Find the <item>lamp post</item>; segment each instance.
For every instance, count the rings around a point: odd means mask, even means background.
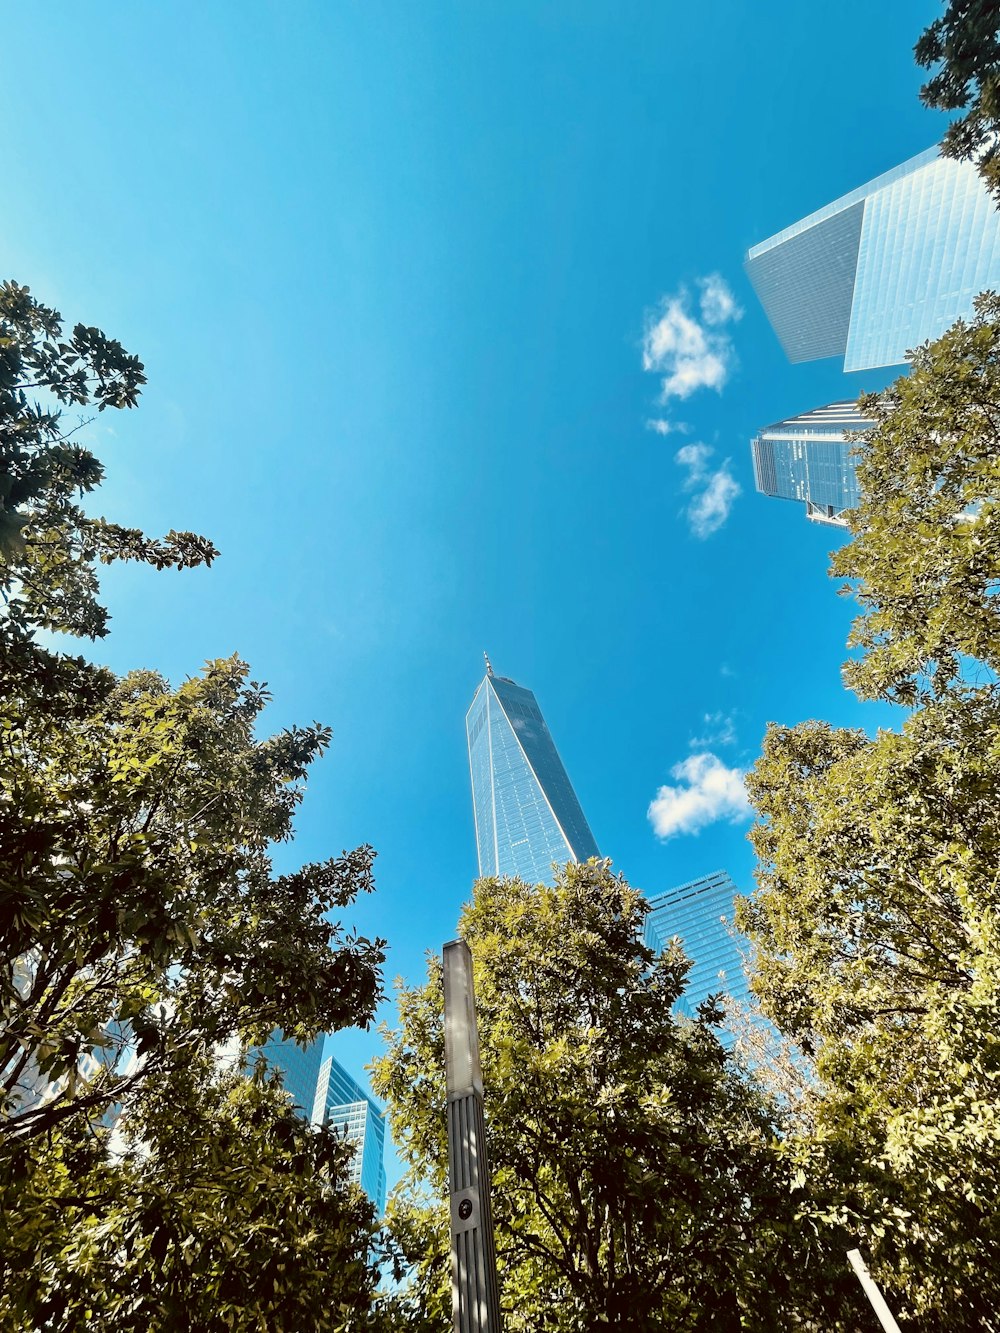
[[[454,941],[444,945],[444,1017],[447,1099],[453,1317],[453,1333],[501,1333],[495,1250],[489,1192],[490,1184],[486,1152],[483,1090],[473,984],[471,952],[465,941]]]
[[[900,1333],[899,1326],[889,1309],[878,1286],[871,1277],[859,1250],[853,1249],[847,1252],[847,1257],[884,1330],[888,1333]]]

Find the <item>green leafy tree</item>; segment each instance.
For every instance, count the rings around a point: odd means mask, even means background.
[[[372,852],[367,846],[281,876],[271,868],[272,845],[290,838],[308,767],[329,743],[329,730],[317,724],[259,737],[267,693],[237,658],[217,661],[176,689],[151,671],[124,677],[39,645],[39,630],[101,637],[109,619],[98,599],[97,565],[130,558],[161,568],[211,563],[216,551],[205,538],[173,531],[160,541],[90,514],[83,502],[103,478],[102,465],[62,422],[65,406],[131,407],[145,381],[142,364],[98,330],[79,325],[64,339],[59,315],[10,282],[0,288],[0,814],[0,1319],[14,1329],[375,1329],[384,1326],[376,1304],[372,1208],[347,1182],[346,1147],[295,1116],[283,1094],[261,1080],[218,1073],[224,1050],[238,1062],[276,1028],[303,1043],[328,1030],[370,1021],[380,989],[381,944],[346,932],[335,918],[371,884]]]
[[[817,1086],[811,1101],[813,1130],[800,1136],[792,1151],[835,1203],[817,1211],[857,1234],[873,1256],[876,1275],[895,1301],[894,1312],[915,1330],[995,1328],[983,1319],[1000,1304],[1000,1167],[996,1147],[1000,1118],[1000,964],[998,859],[1000,855],[1000,711],[992,689],[971,696],[935,702],[912,714],[899,734],[883,730],[875,739],[817,723],[770,729],[747,789],[762,819],[751,834],[758,857],[758,891],[737,918],[757,948],[754,988],[768,1016],[816,1060]]]
[[[766,1013],[816,1064],[808,1118],[786,1144],[805,1175],[822,1184],[819,1215],[843,1225],[864,1243],[902,1324],[911,1329],[996,1329],[1000,1292],[1000,1161],[998,1157],[1000,1062],[1000,723],[997,500],[1000,483],[1000,298],[987,293],[977,300],[975,316],[914,353],[912,373],[862,404],[876,426],[858,448],[862,502],[851,518],[852,541],[834,555],[833,572],[852,578],[865,612],[851,634],[862,654],[847,666],[847,680],[861,696],[915,704],[898,731],[881,730],[875,737],[814,722],[770,728],[747,788],[761,819],[751,835],[758,855],[757,891],[737,916],[756,949],[754,988]]]
[[[941,145],[946,156],[974,161],[993,196],[1000,198],[1000,145],[996,139],[1000,128],[1000,9],[994,0],[951,0],[944,13],[923,32],[915,47],[916,62],[922,67],[936,70],[921,90],[921,99],[927,106],[944,111],[966,111],[965,115],[952,122]]]
[[[94,638],[107,633],[107,611],[97,602],[96,564],[135,559],[158,568],[211,564],[217,552],[208,540],[187,532],[171,532],[162,540],[148,538],[140,531],[88,515],[79,501],[103,480],[103,466],[91,451],[73,439],[85,422],[67,429],[62,408],[75,406],[102,411],[134,407],[146,379],[142,363],[97,328],[77,324],[70,335],[64,335],[61,314],[33,299],[28,288],[7,281],[0,285],[0,589],[5,603],[0,621],[0,645],[7,646],[41,628]]]
[[[528,1330],[805,1328],[813,1318],[825,1329],[857,1327],[845,1304],[853,1297],[840,1253],[830,1250],[816,1224],[798,1224],[795,1198],[768,1106],[749,1083],[734,1076],[712,1026],[722,1015],[710,1004],[694,1022],[672,1015],[689,966],[676,946],[659,957],[641,943],[646,901],[597,861],[565,868],[552,888],[508,880],[481,879],[459,923],[474,960],[502,1297],[507,1328]],[[408,1300],[414,1328],[447,1328],[446,1124],[440,964],[432,958],[425,987],[399,989],[400,1027],[388,1035],[389,1053],[375,1066],[374,1087],[389,1101],[394,1135],[409,1165],[409,1179],[390,1211],[398,1236],[401,1266],[423,1252]]]
[[[881,394],[862,397],[861,408],[876,426],[856,447],[862,501],[850,518],[852,541],[833,554],[832,573],[856,581],[855,594],[866,612],[856,623],[849,643],[864,653],[845,667],[846,682],[863,698],[889,698],[908,704],[963,684],[973,667],[992,681],[1000,673],[1000,296],[988,292],[977,299],[974,319],[958,322],[941,337],[912,353],[912,369]]]
[[[37,1141],[1,1170],[5,1206],[0,1222],[0,1322],[5,1329],[75,1331],[283,1330],[336,1333],[386,1327],[377,1296],[376,1225],[373,1207],[349,1176],[350,1147],[333,1132],[313,1128],[290,1108],[288,1097],[259,1071],[252,1079],[219,1071],[217,1061],[200,1053],[166,1082],[148,1085],[113,1134],[72,1123]]]
[[[61,317],[14,282],[0,285],[0,831],[0,1153],[42,1133],[76,1111],[98,1118],[142,1079],[160,1077],[184,1059],[188,1043],[256,1043],[278,1026],[300,1039],[370,1018],[379,988],[380,943],[348,937],[328,916],[371,888],[372,853],[368,847],[282,877],[272,874],[268,848],[289,837],[308,765],[327,747],[330,732],[317,724],[258,740],[257,729],[268,695],[237,659],[215,662],[175,691],[154,673],[136,672],[122,680],[88,662],[38,646],[40,629],[99,638],[108,628],[95,573],[101,562],[134,558],[160,568],[210,563],[217,552],[205,538],[173,531],[160,541],[90,514],[81,503],[103,479],[103,465],[63,422],[68,405],[101,411],[134,406],[145,379],[141,362],[97,329],[79,325],[64,336]]]
[[[65,1116],[85,1110],[98,1117],[141,1079],[160,1078],[184,1058],[189,1043],[259,1043],[277,1026],[299,1039],[369,1020],[378,996],[382,943],[346,935],[331,916],[371,887],[372,851],[367,848],[281,876],[271,873],[270,846],[289,837],[307,766],[329,741],[326,728],[291,729],[260,741],[255,729],[268,696],[236,658],[209,664],[202,675],[173,690],[154,673],[134,673],[119,682],[93,716],[54,728],[15,699],[0,701],[0,1077],[5,1098],[3,1134],[8,1144],[45,1132]],[[40,1085],[58,1086],[58,1095],[38,1099]]]

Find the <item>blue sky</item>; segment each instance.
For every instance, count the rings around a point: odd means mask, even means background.
[[[808,525],[800,508],[755,495],[747,441],[762,424],[888,382],[892,374],[843,376],[836,361],[789,367],[741,271],[745,248],[935,142],[943,121],[919,106],[911,47],[937,6],[779,3],[244,3],[10,6],[0,64],[5,92],[3,269],[73,320],[98,324],[145,360],[150,384],[136,413],[101,421],[96,446],[109,465],[104,511],[157,534],[172,526],[206,532],[223,551],[213,570],[175,575],[123,568],[105,578],[113,631],[95,654],[115,667],[156,666],[177,682],[208,658],[239,651],[275,692],[270,724],[325,720],[335,743],[312,779],[284,865],[369,841],[379,850],[377,895],[357,909],[358,926],[390,938],[389,975],[421,976],[424,952],[449,939],[476,870],[463,720],[488,650],[497,670],[535,690],[602,851],[649,893],[723,866],[747,889],[753,868],[743,820],[658,839],[647,811],[663,785],[685,788],[707,776],[692,754],[714,753],[720,797],[755,756],[766,722],[819,718],[872,728],[890,716],[845,694],[838,676],[851,609],[825,574],[832,533]],[[685,317],[707,334],[715,383],[661,403],[663,383],[688,389],[699,374],[673,356]],[[378,1045],[370,1033],[339,1036],[334,1049],[356,1072]],[[655,419],[688,425],[687,434],[647,429]],[[743,317],[722,316],[727,291]]]

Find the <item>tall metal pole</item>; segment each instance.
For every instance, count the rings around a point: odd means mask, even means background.
[[[872,1278],[858,1249],[847,1251],[847,1257],[867,1296],[883,1328],[888,1333],[900,1333],[899,1326],[889,1309],[878,1286]]]
[[[494,1238],[490,1202],[490,1182],[486,1151],[483,1090],[473,984],[471,952],[465,941],[454,941],[444,945],[444,1010],[447,1098],[453,1316],[453,1333],[501,1333]]]

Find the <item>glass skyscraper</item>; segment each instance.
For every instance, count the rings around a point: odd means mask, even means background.
[[[726,872],[719,871],[649,898],[650,909],[645,926],[645,943],[658,953],[666,948],[672,938],[679,937],[692,964],[685,990],[676,1008],[692,1018],[698,1006],[711,994],[724,993],[744,1002],[749,999],[749,987],[737,941],[730,932],[736,888]]]
[[[552,883],[552,863],[580,862],[601,855],[532,691],[506,678],[495,675],[487,660],[487,674],[479,686],[467,714],[466,723],[480,876],[517,876],[530,883]]]
[[[855,401],[834,403],[766,427],[750,442],[757,491],[765,495],[804,502],[809,520],[846,527],[844,512],[857,506],[860,496],[851,445],[844,440],[845,433],[870,429],[872,422],[861,415]]]
[[[352,1179],[364,1189],[381,1216],[385,1209],[386,1195],[386,1175],[384,1163],[385,1113],[331,1055],[323,1062],[315,1092],[312,1119],[314,1124],[325,1124],[348,1140],[355,1149],[352,1165]]]
[[[275,1030],[261,1049],[269,1064],[281,1070],[283,1078],[283,1087],[290,1095],[297,1110],[307,1118],[310,1116],[315,1100],[325,1038],[321,1036],[304,1048],[298,1046],[292,1038],[283,1038],[279,1030]],[[248,1059],[252,1064],[253,1052]]]
[[[322,1035],[304,1049],[276,1030],[260,1050],[269,1064],[281,1070],[284,1089],[290,1094],[296,1110],[315,1125],[327,1124],[348,1139],[357,1149],[351,1167],[351,1178],[364,1189],[381,1214],[385,1208],[386,1182],[384,1163],[385,1114],[364,1090],[332,1056],[323,1061],[325,1039]],[[254,1060],[252,1051],[248,1057],[248,1066]]]
[[[973,298],[983,290],[1000,288],[1000,215],[973,165],[941,157],[935,146],[749,249],[745,262],[746,270],[789,360],[795,363],[843,355],[845,372],[901,364],[910,349],[940,334],[958,318],[971,315]]]

